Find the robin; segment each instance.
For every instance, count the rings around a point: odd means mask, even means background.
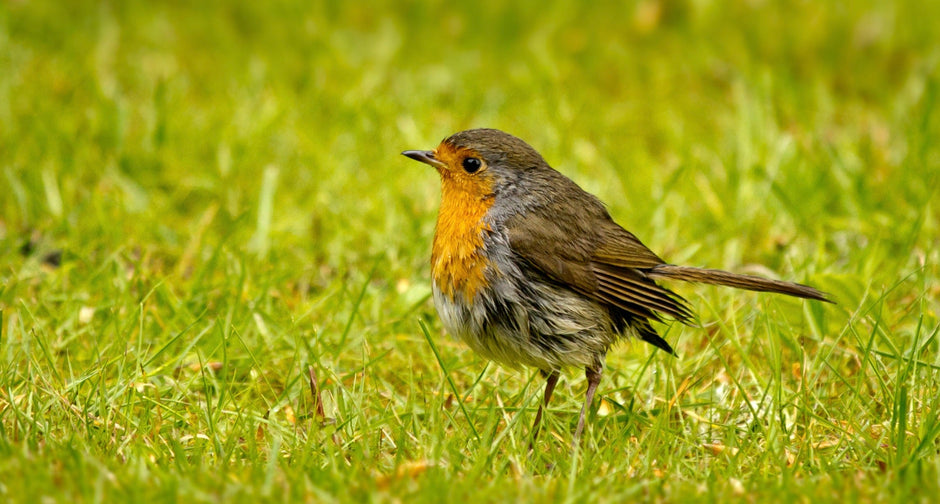
[[[705,283],[758,291],[766,291],[828,302],[826,293],[805,285],[716,270],[668,264],[613,220],[600,200],[551,167],[536,150],[521,139],[496,129],[473,129],[453,134],[432,151],[410,150],[401,154],[434,167],[441,178],[441,201],[431,253],[433,301],[445,328],[482,356],[511,367],[528,366],[538,369],[546,378],[544,397],[536,415],[531,440],[538,435],[543,406],[547,407],[563,367],[578,366],[585,369],[588,386],[573,440],[578,440],[602,374],[606,353],[613,344],[630,335],[674,355],[673,349],[649,323],[666,316],[690,326],[694,315],[685,299],[656,283],[661,280]]]

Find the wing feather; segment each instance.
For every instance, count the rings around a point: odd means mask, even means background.
[[[665,263],[633,235],[612,221],[604,208],[595,209],[591,218],[577,218],[574,211],[563,204],[547,211],[529,212],[522,217],[511,218],[506,227],[510,246],[515,254],[550,280],[642,319],[660,320],[659,313],[686,323],[694,317],[683,298],[653,282],[643,271]],[[587,222],[602,223],[601,229],[586,227]]]

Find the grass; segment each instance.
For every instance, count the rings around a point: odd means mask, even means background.
[[[933,2],[599,2],[590,5],[466,2],[352,4],[289,2],[62,2],[0,1],[0,498],[12,501],[432,501],[462,499],[485,501],[928,501],[940,491],[940,358],[938,332],[940,121],[940,8]],[[537,375],[490,366],[444,333],[429,301],[428,257],[439,190],[435,173],[397,154],[407,148],[430,148],[454,130],[495,126],[527,139],[556,167],[605,200],[615,218],[668,260],[805,281],[833,294],[835,306],[707,287],[675,286],[698,311],[702,327],[658,326],[681,356],[679,360],[634,343],[613,350],[582,449],[573,455],[568,446],[586,384],[579,369],[565,373],[544,422],[543,438],[530,456],[526,437],[543,385]]]

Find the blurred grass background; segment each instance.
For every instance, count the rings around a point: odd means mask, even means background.
[[[763,499],[800,500],[927,500],[940,489],[938,465],[938,236],[940,3],[912,1],[806,2],[763,1],[503,2],[66,2],[0,0],[0,497],[13,500],[430,500],[473,497],[483,500]],[[542,383],[531,374],[497,369],[443,334],[429,301],[428,255],[439,194],[436,173],[399,155],[400,150],[433,148],[446,135],[470,127],[498,127],[526,139],[554,166],[606,201],[615,218],[668,260],[809,282],[835,295],[837,307],[687,285],[678,288],[699,311],[705,329],[659,326],[683,357],[676,360],[635,344],[612,351],[597,418],[579,458],[566,448],[585,386],[577,369],[566,375],[547,418],[550,433],[530,457],[526,435]],[[309,387],[311,371],[318,379],[324,415]]]

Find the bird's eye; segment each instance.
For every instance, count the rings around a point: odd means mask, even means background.
[[[471,157],[466,157],[462,162],[462,166],[464,170],[468,173],[474,173],[478,171],[482,166],[482,162],[479,158]]]

